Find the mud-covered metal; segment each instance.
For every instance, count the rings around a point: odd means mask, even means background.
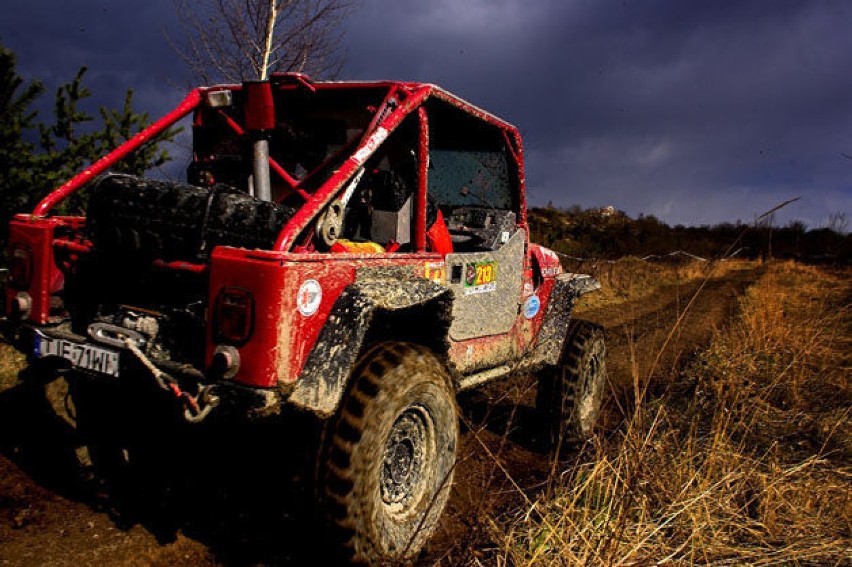
[[[398,340],[410,340],[429,345],[438,356],[446,353],[446,332],[449,325],[452,292],[445,287],[428,280],[410,278],[410,271],[389,266],[383,269],[359,270],[358,281],[346,287],[335,303],[289,397],[289,402],[324,416],[331,415],[335,410],[346,387],[350,372],[364,345],[375,342],[382,337]]]
[[[509,332],[517,318],[523,280],[526,233],[522,230],[517,230],[500,249],[492,252],[478,252],[447,255],[447,264],[450,275],[449,285],[456,297],[453,307],[453,322],[449,332],[453,340],[461,340]]]
[[[552,290],[542,324],[539,330],[535,348],[529,360],[529,364],[533,366],[548,365],[555,365],[558,361],[566,335],[576,299],[584,294],[600,288],[600,283],[591,276],[565,273],[557,276]]]

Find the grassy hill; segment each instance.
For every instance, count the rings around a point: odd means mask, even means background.
[[[612,207],[582,210],[578,207],[563,209],[548,207],[529,209],[528,216],[532,239],[569,256],[611,259],[632,256],[664,255],[680,250],[709,259],[733,255],[750,259],[770,257],[813,262],[848,262],[852,256],[852,235],[825,228],[808,230],[804,224],[795,222],[782,227],[773,227],[770,217],[755,226],[739,223],[727,223],[710,226],[689,227],[680,225],[671,227],[653,216],[641,215],[635,219]]]

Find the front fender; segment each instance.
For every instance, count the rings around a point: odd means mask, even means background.
[[[550,296],[547,309],[541,326],[538,335],[533,359],[536,365],[554,365],[558,362],[568,330],[568,323],[571,317],[576,300],[584,294],[600,289],[601,285],[598,280],[588,275],[565,273],[558,275]]]
[[[439,342],[445,343],[451,315],[452,290],[428,280],[371,280],[348,285],[337,299],[288,399],[293,404],[326,417],[334,413],[345,390],[349,377],[371,329],[381,321],[398,320],[413,328],[436,327],[439,333],[443,327],[443,337]],[[396,319],[390,315],[402,315]]]

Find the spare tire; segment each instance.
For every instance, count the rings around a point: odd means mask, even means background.
[[[220,245],[252,249],[270,249],[284,225],[295,213],[293,209],[270,202],[262,201],[229,186],[217,185],[209,189],[183,183],[155,180],[128,175],[111,174],[98,179],[92,188],[87,213],[87,229],[89,237],[99,251],[109,254],[138,255],[169,261],[179,260],[192,262],[205,261],[214,247]]]

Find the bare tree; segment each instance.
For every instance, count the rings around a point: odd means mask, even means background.
[[[245,80],[266,80],[271,72],[295,72],[306,73],[318,78],[333,78],[339,72],[342,62],[342,24],[353,5],[353,0],[174,0],[177,16],[183,32],[183,41],[171,41],[198,80],[208,84],[218,82],[241,82]]]
[[[841,211],[830,214],[828,220],[826,227],[830,230],[838,234],[843,235],[847,234],[848,224],[848,220],[845,211]]]

